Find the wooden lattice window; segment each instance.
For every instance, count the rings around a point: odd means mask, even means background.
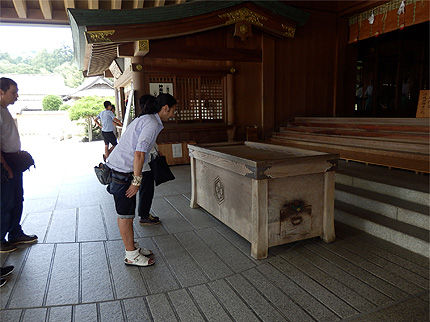
[[[179,75],[175,76],[150,75],[147,79],[148,83],[173,83],[173,94],[177,100],[177,114],[174,121],[179,122],[220,122],[224,121],[225,111],[225,91],[224,76]]]

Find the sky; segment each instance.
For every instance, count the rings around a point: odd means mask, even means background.
[[[13,57],[21,56],[24,57],[34,54],[43,49],[45,49],[51,52],[55,49],[60,48],[64,45],[67,45],[73,49],[73,44],[70,26],[58,27],[60,26],[39,26],[5,25],[0,25],[0,52],[7,52]]]

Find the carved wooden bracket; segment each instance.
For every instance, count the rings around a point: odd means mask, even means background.
[[[149,54],[149,40],[139,40],[134,42],[134,56],[145,56],[148,52]]]
[[[112,38],[110,37],[115,34],[115,30],[103,30],[99,31],[86,31],[85,33],[87,40],[88,44],[97,43],[108,43],[113,42]]]

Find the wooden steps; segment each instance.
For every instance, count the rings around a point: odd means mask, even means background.
[[[269,143],[271,143],[338,154],[343,159],[421,172],[429,173],[429,123],[427,119],[381,119],[359,118],[297,118],[279,131],[274,133]]]

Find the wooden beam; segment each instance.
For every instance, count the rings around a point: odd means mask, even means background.
[[[144,0],[133,0],[133,7],[134,9],[143,8]]]
[[[154,3],[154,7],[159,7],[164,6],[165,2],[165,0],[155,0]]]
[[[27,7],[25,2],[23,1],[25,0],[13,0],[13,5],[14,3],[15,10],[19,18],[27,18]]]
[[[130,42],[128,43],[122,43],[117,46],[117,56],[122,58],[125,57],[133,57],[134,55],[134,50],[135,46],[134,42]]]
[[[111,9],[121,9],[122,1],[123,0],[112,0],[111,3]]]
[[[105,72],[104,70],[104,77],[111,78],[115,77],[114,76],[110,70],[106,70]]]
[[[351,5],[347,2],[342,2],[342,3],[345,7],[340,9],[338,13],[339,16],[348,16],[367,10],[371,8],[374,8],[387,2],[389,1],[387,0],[379,0],[377,1],[351,1]]]
[[[71,8],[75,8],[75,4],[74,0],[64,0],[64,5],[65,9]]]
[[[99,1],[97,0],[88,0],[88,9],[99,9]]]
[[[39,0],[39,4],[43,15],[45,20],[52,20],[52,5],[50,0]]]

